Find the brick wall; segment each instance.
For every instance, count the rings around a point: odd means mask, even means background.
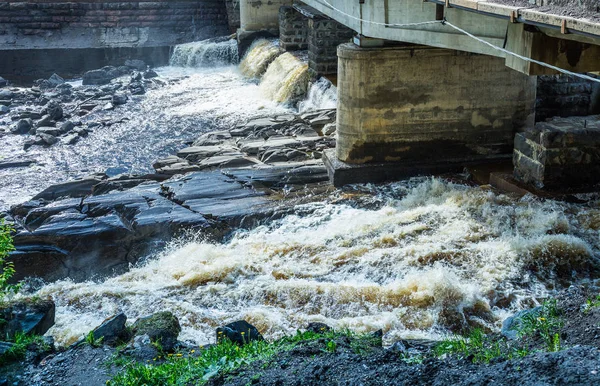
[[[333,74],[337,73],[338,60],[337,55],[337,48],[340,44],[349,42],[354,35],[354,31],[335,21],[327,18],[328,19],[310,19],[308,24],[309,30],[308,35],[309,57],[309,69],[314,77],[315,74]]]
[[[543,121],[549,118],[557,117],[582,116],[596,114],[600,113],[600,87],[595,83],[571,76],[565,75],[552,75],[550,76],[538,76],[538,83],[536,109],[536,121]]]
[[[279,38],[281,47],[287,51],[304,50],[308,49],[308,44],[307,40],[308,36],[308,18],[297,11],[291,6],[281,6],[279,13],[279,22],[280,34]]]
[[[135,1],[111,0],[55,1],[43,0],[15,0],[0,2],[0,49],[63,48],[69,48],[69,41],[76,48],[88,48],[112,46],[154,46],[167,45],[229,33],[226,5],[225,0],[147,0]]]

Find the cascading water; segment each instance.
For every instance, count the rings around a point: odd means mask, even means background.
[[[198,42],[194,42],[175,46],[170,61],[170,66],[189,67],[212,67],[232,64],[237,62],[238,56],[237,41],[234,39],[221,39],[210,39]]]
[[[480,188],[454,184],[435,179],[417,179],[380,187],[374,196],[380,205],[374,210],[370,199],[348,202],[348,197],[335,193],[329,202],[314,203],[298,207],[300,215],[290,215],[274,223],[249,231],[239,231],[225,244],[182,240],[143,266],[132,269],[129,273],[97,283],[75,283],[63,281],[48,285],[37,293],[41,296],[52,296],[57,304],[57,323],[50,332],[62,344],[73,342],[110,315],[123,311],[132,319],[165,309],[171,310],[179,317],[183,330],[180,338],[202,344],[214,342],[214,327],[243,318],[257,326],[269,339],[291,333],[312,321],[321,321],[338,328],[348,328],[363,332],[383,329],[385,343],[408,337],[435,338],[447,332],[474,326],[496,329],[507,313],[536,304],[564,279],[574,282],[591,276],[597,270],[600,244],[598,210],[583,212],[574,204],[524,199],[518,201]]]
[[[269,66],[260,83],[260,89],[264,96],[279,103],[285,103],[299,99],[305,95],[308,82],[308,65],[302,62],[297,58],[291,54],[286,52],[275,59]]]
[[[266,72],[268,67],[277,57],[283,53],[281,49],[278,46],[276,42],[263,39],[259,39],[252,44],[245,56],[242,60],[239,67],[242,74],[246,77],[252,79],[258,79]]]
[[[330,81],[323,77],[321,77],[315,82],[310,87],[305,100],[301,101],[298,106],[299,111],[302,112],[312,111],[322,109],[332,109],[337,107],[337,88]]]

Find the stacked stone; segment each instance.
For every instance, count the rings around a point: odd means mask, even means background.
[[[538,83],[536,109],[536,117],[537,121],[543,121],[549,118],[556,116],[562,117],[591,115],[600,113],[600,84],[599,84],[576,77],[567,75],[551,75],[547,76],[538,76]]]
[[[5,27],[16,27],[23,35],[31,35],[50,30],[61,29],[68,26],[73,28],[124,27],[144,27],[167,28],[185,30],[192,28],[195,20],[223,22],[227,19],[227,13],[222,0],[205,0],[201,1],[189,0],[143,0],[139,1],[113,0],[96,1],[92,0],[72,2],[63,1],[45,2],[41,3],[29,0],[14,0],[0,3],[0,31]]]
[[[593,187],[600,183],[600,116],[557,118],[553,120],[536,124],[535,128],[516,134],[513,158],[515,178],[525,183],[531,184],[538,188],[554,190],[578,190],[588,187]]]
[[[338,60],[337,55],[337,48],[340,44],[349,42],[353,37],[354,31],[331,19],[327,18],[314,18],[309,20],[308,24],[309,30],[308,36],[309,56],[309,69],[312,75],[320,74],[323,75],[337,73]]]
[[[303,15],[297,11],[291,6],[281,6],[279,13],[280,43],[281,47],[287,51],[304,50],[308,49],[308,19]]]

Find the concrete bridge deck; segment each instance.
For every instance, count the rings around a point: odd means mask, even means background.
[[[494,45],[526,57],[576,72],[600,71],[600,12],[593,12],[583,7],[576,17],[559,14],[568,12],[563,7],[531,5],[528,0],[372,0],[357,1],[337,0],[305,0],[303,2],[365,37],[418,44],[507,58],[506,65],[525,74],[534,75],[551,74],[555,72],[507,55],[484,44],[442,23],[443,19]],[[428,24],[414,24],[437,21],[441,23]],[[565,3],[570,0],[554,0]],[[554,10],[557,14],[548,13]],[[541,2],[550,0],[535,0]]]

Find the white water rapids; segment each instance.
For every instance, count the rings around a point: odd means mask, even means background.
[[[268,339],[291,333],[312,321],[322,321],[334,327],[366,332],[383,328],[387,345],[400,337],[436,337],[467,326],[481,326],[495,330],[508,313],[536,304],[560,285],[588,280],[591,265],[597,265],[600,247],[600,204],[591,201],[587,206],[526,198],[518,200],[478,187],[470,187],[434,179],[417,179],[376,187],[366,187],[364,194],[335,192],[326,201],[298,206],[296,213],[250,231],[238,231],[224,244],[211,244],[195,238],[182,239],[126,274],[95,282],[74,283],[67,280],[45,285],[37,294],[52,297],[57,304],[56,325],[48,332],[63,346],[80,338],[104,320],[122,310],[130,320],[168,309],[178,317],[183,329],[180,339],[202,344],[214,342],[214,328],[242,318],[255,325]],[[232,47],[204,47],[199,43],[179,47],[172,62],[191,68],[170,67],[157,70],[163,78],[187,75],[185,80],[157,89],[125,107],[130,121],[96,131],[74,147],[60,146],[31,152],[41,163],[14,175],[1,174],[0,197],[7,203],[18,203],[47,185],[77,175],[111,167],[132,171],[144,170],[157,158],[169,154],[186,139],[193,139],[204,131],[228,128],[253,116],[292,111],[292,107],[277,104],[267,97],[294,93],[306,69],[299,59],[282,53],[274,45],[264,41],[257,43],[240,71],[235,67],[210,60],[211,69],[195,67],[207,62],[207,51],[216,50],[224,55]],[[325,80],[315,83],[300,106],[301,111],[335,106],[335,88]],[[260,85],[243,77],[262,78]],[[119,109],[106,116],[117,118]]]
[[[255,325],[270,339],[291,333],[312,321],[321,321],[338,328],[366,331],[383,330],[388,344],[401,337],[436,337],[466,325],[496,328],[507,313],[535,304],[540,297],[546,296],[561,279],[579,280],[587,275],[587,263],[598,258],[600,213],[598,209],[577,213],[575,206],[551,201],[545,202],[529,199],[517,201],[481,188],[453,184],[437,179],[417,179],[385,186],[373,194],[386,202],[381,208],[371,209],[335,202],[348,197],[335,193],[329,202],[314,203],[299,209],[309,215],[290,215],[274,223],[249,231],[238,231],[228,243],[213,244],[195,240],[181,240],[145,264],[123,275],[100,282],[75,283],[63,281],[47,285],[38,294],[51,297],[57,302],[57,324],[49,332],[62,344],[73,342],[108,317],[122,310],[131,320],[162,310],[170,310],[178,316],[183,328],[182,339],[202,344],[214,342],[214,327],[243,318]]]

